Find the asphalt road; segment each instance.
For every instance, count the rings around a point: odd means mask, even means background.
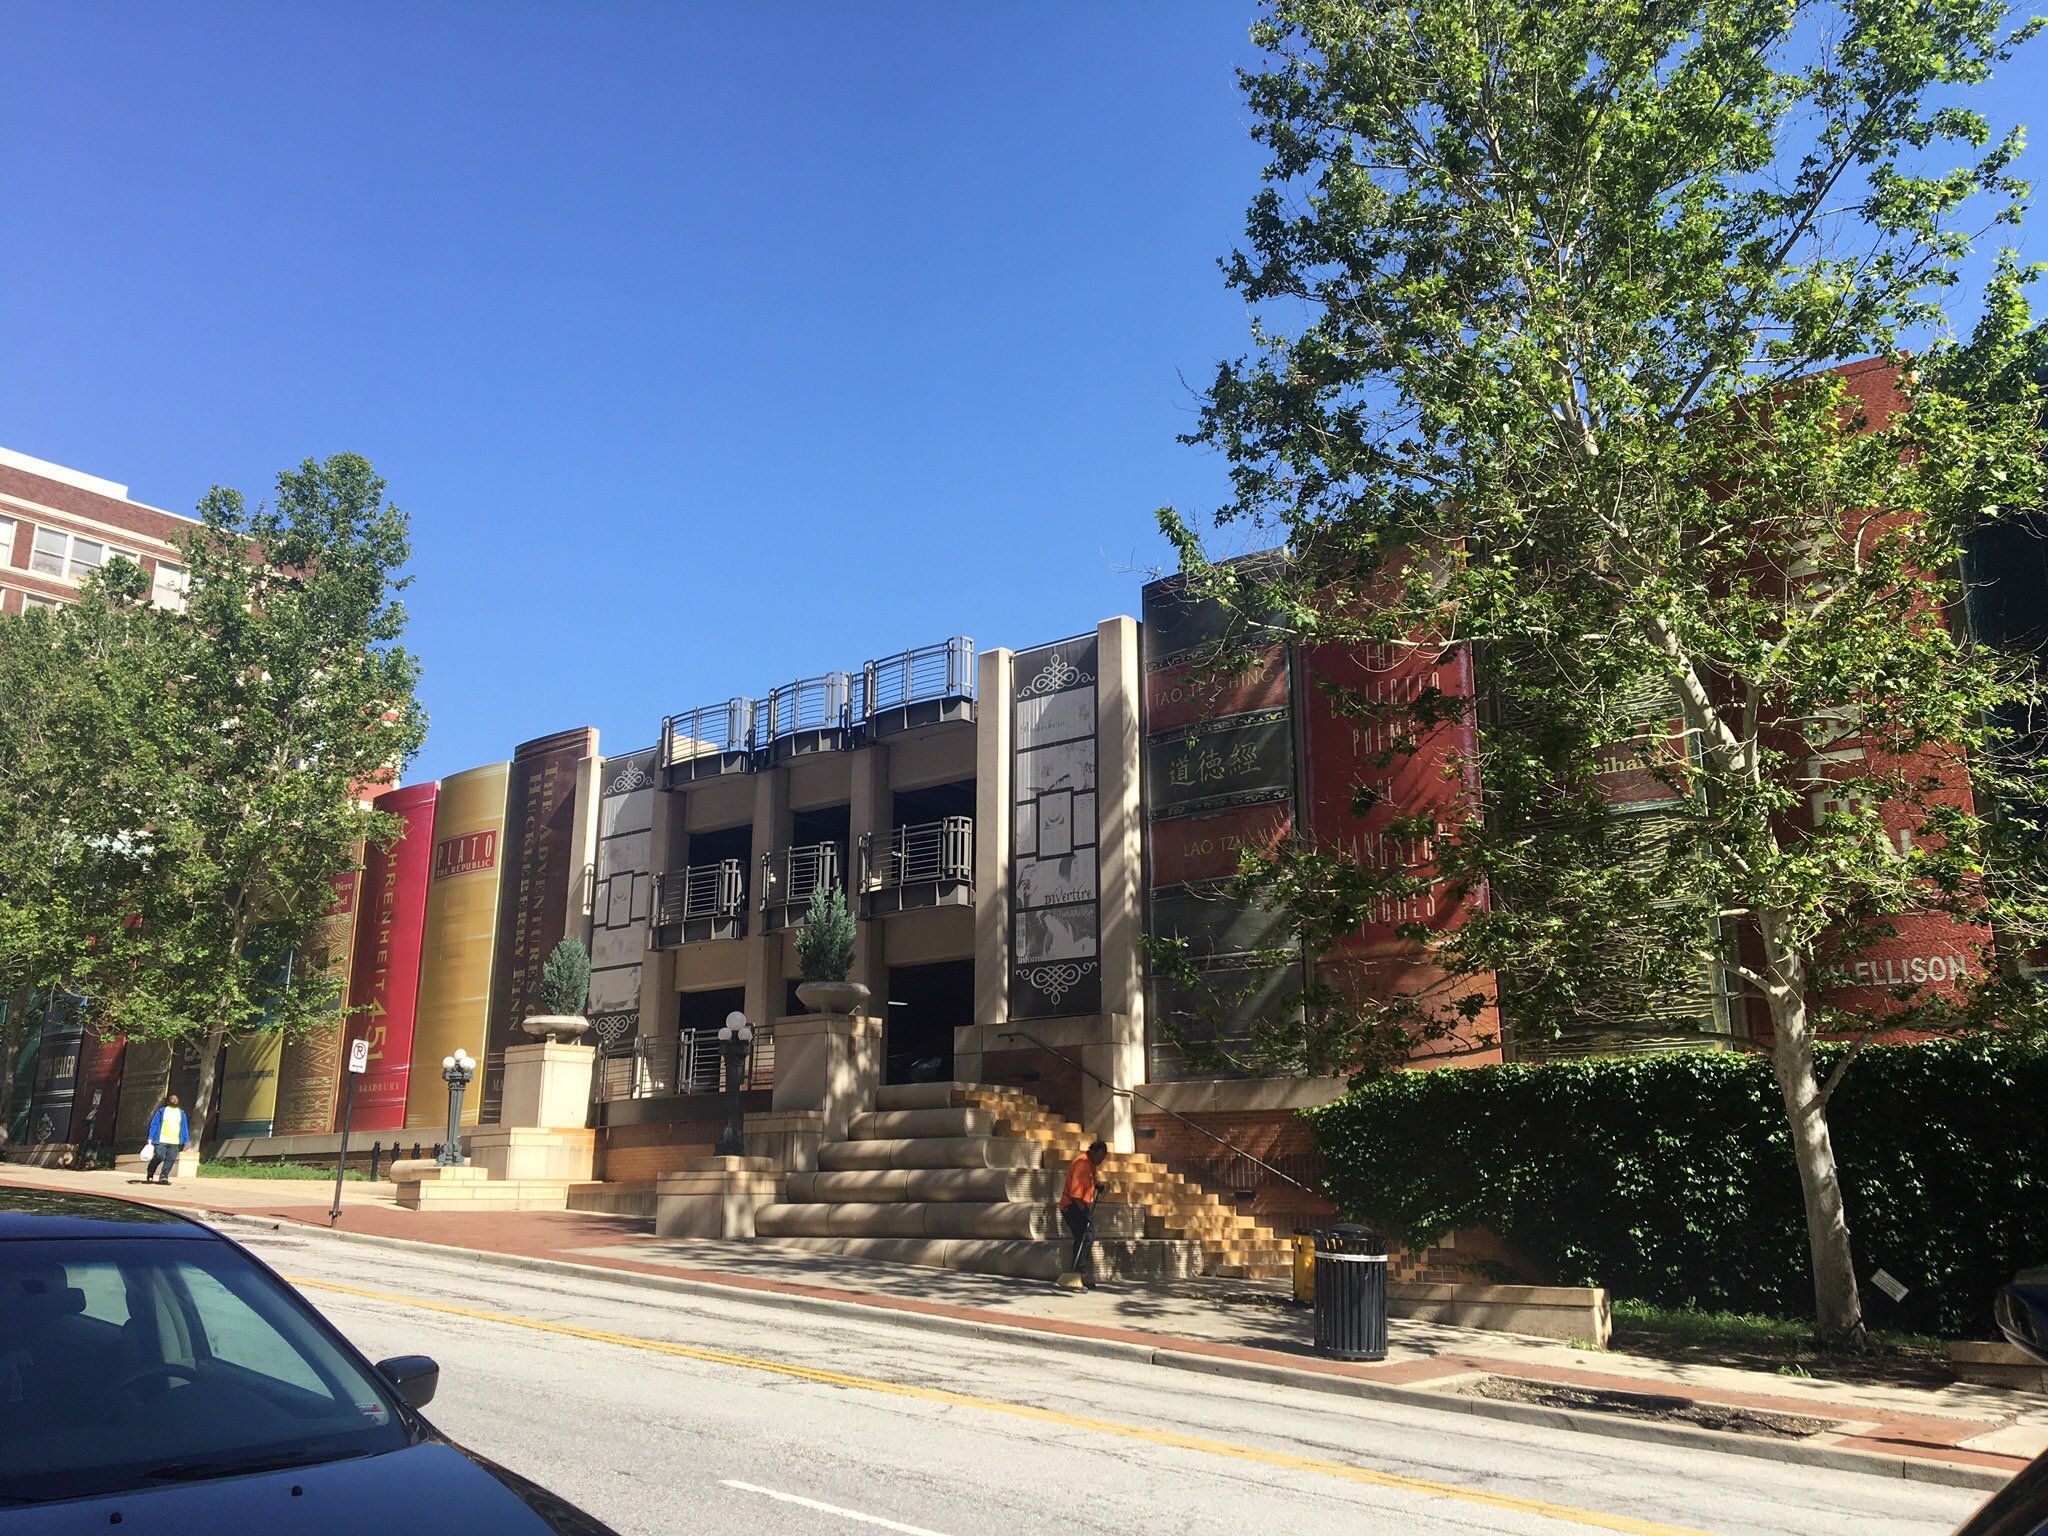
[[[451,1436],[568,1497],[624,1533],[1006,1536],[1010,1533],[1434,1533],[1710,1532],[1717,1536],[1901,1536],[1948,1532],[1982,1497],[1973,1492],[1516,1425],[869,1322],[735,1300],[703,1300],[607,1281],[588,1282],[371,1247],[304,1231],[236,1227],[229,1229],[290,1278],[372,1358],[426,1352],[442,1364],[440,1392],[428,1415]]]

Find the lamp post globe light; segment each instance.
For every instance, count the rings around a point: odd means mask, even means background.
[[[477,1062],[459,1047],[452,1056],[444,1057],[442,1075],[449,1088],[448,1128],[446,1141],[437,1149],[436,1164],[445,1167],[464,1166],[459,1143],[459,1120],[464,1091],[473,1078]]]
[[[740,1100],[740,1076],[750,1050],[754,1031],[743,1012],[732,1011],[718,1032],[725,1073],[728,1119],[717,1146],[717,1155],[735,1157],[745,1155]]]

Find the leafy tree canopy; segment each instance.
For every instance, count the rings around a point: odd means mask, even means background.
[[[1441,880],[1473,897],[1477,918],[1452,932],[1417,932],[1453,976],[1496,975],[1534,1027],[1669,995],[1717,965],[1766,1002],[1809,1208],[1824,1333],[1861,1330],[1824,1113],[1829,1090],[1812,1075],[1814,1032],[1858,1022],[1828,987],[1829,967],[1910,912],[1937,910],[2024,936],[2040,927],[2039,881],[1993,874],[1994,842],[2038,843],[2032,827],[1993,825],[1956,786],[1965,771],[1997,777],[1992,723],[2033,691],[2031,676],[1969,643],[1954,624],[1960,543],[1974,527],[2040,507],[2042,484],[2023,267],[2003,256],[1974,331],[1951,334],[1947,303],[1972,240],[2020,217],[2019,132],[1996,136],[1966,95],[2033,33],[1995,0],[1568,0],[1555,4],[1279,0],[1255,32],[1269,59],[1243,81],[1268,170],[1225,277],[1253,306],[1255,350],[1218,368],[1193,438],[1228,457],[1234,493],[1217,520],[1282,534],[1294,558],[1276,579],[1257,566],[1213,565],[1182,518],[1161,514],[1198,586],[1306,641],[1473,649],[1482,680],[1476,801],[1430,833],[1429,865],[1370,869],[1298,844],[1251,874],[1311,943],[1374,900]],[[1655,839],[1611,812],[1606,780],[1620,768],[1658,780],[1672,806]],[[1875,355],[1897,366],[1905,411],[1867,411],[1838,365]],[[1365,1006],[1313,1043],[1333,1062],[1387,1023],[1389,1008]],[[1423,710],[1393,721],[1412,744],[1443,718]],[[1925,990],[1904,1002],[1953,1013],[1954,997]],[[1410,1026],[1446,1028],[1417,1003]]]

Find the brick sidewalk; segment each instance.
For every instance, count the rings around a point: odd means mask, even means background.
[[[582,1213],[424,1213],[397,1209],[383,1186],[351,1185],[339,1225],[342,1232],[531,1260],[564,1262],[753,1294],[869,1307],[902,1316],[984,1325],[1073,1340],[1091,1340],[1443,1395],[1469,1407],[1476,1383],[1506,1379],[1525,1400],[1546,1386],[1574,1392],[1649,1395],[1666,1401],[1827,1421],[1830,1427],[1797,1442],[2009,1475],[2048,1447],[2048,1398],[1982,1387],[1851,1384],[1581,1350],[1554,1342],[1399,1320],[1390,1325],[1389,1358],[1382,1364],[1338,1363],[1312,1354],[1308,1314],[1286,1302],[1282,1288],[1221,1280],[1067,1293],[1033,1282],[872,1263],[755,1245],[654,1239],[641,1219]],[[0,1165],[0,1181],[137,1198],[166,1206],[327,1228],[331,1186],[206,1179],[147,1191],[127,1177]]]

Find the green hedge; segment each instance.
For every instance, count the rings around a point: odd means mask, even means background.
[[[1767,1061],[1743,1052],[1693,1051],[1658,1056],[1398,1073],[1307,1114],[1324,1159],[1327,1192],[1349,1218],[1381,1224],[1414,1247],[1464,1227],[1487,1227],[1562,1283],[1601,1283],[1617,1295],[1665,1304],[1810,1318],[1812,1303],[1801,1200],[1780,1098]],[[1975,1039],[1870,1048],[1850,1067],[1829,1113],[1868,1320],[1874,1325],[1957,1336],[1987,1333],[1991,1295],[2019,1268],[2048,1262],[2048,1050],[2021,1040]],[[1881,1267],[1911,1288],[1897,1306],[1868,1284]]]

